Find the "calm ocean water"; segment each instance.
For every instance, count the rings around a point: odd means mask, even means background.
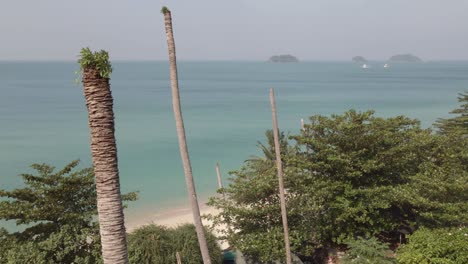
[[[272,64],[261,62],[179,62],[179,73],[182,104],[192,165],[198,192],[201,198],[214,194],[217,185],[214,165],[218,160],[225,178],[228,171],[240,168],[244,160],[257,153],[256,140],[263,140],[263,132],[271,127],[271,116],[268,95],[269,87],[275,88],[280,129],[294,133],[298,132],[300,120],[314,114],[340,113],[351,108],[360,110],[375,109],[379,116],[405,115],[420,119],[427,128],[439,117],[447,117],[449,111],[457,106],[456,94],[468,89],[468,62],[433,62],[418,64],[399,64],[385,70],[379,62],[370,63],[372,68],[363,70],[356,64],[345,62],[304,62],[296,64]],[[78,65],[72,62],[0,62],[0,188],[12,188],[22,185],[18,174],[30,171],[28,165],[35,163],[49,163],[59,167],[74,159],[82,159],[82,166],[90,166],[89,134],[86,111],[81,85],[73,83]],[[132,204],[128,217],[145,210],[154,211],[186,202],[184,177],[179,155],[170,95],[168,65],[164,62],[115,62],[111,82],[115,105],[117,139],[122,191],[140,190],[140,200]]]

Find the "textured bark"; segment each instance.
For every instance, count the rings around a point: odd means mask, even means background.
[[[179,147],[184,170],[187,190],[190,202],[200,248],[204,264],[211,264],[208,248],[201,219],[198,201],[194,184],[191,165],[189,157],[181,108],[180,103],[176,58],[176,53],[172,27],[172,20],[170,11],[166,11],[164,15],[165,21],[165,26],[168,46],[170,69],[170,73],[172,97],[174,115],[179,143]]]
[[[273,89],[270,89],[270,99],[272,112],[273,126],[274,138],[276,159],[278,176],[279,186],[280,201],[281,207],[282,220],[284,232],[284,236],[286,256],[286,264],[292,264],[292,260],[291,256],[289,236],[287,217],[286,205],[285,198],[284,184],[282,164],[281,157],[279,139],[279,133],[277,121],[276,108],[274,93]]]
[[[83,70],[83,80],[84,92],[88,113],[91,138],[91,150],[95,176],[96,180],[97,200],[97,204],[103,259],[105,264],[115,264],[128,263],[128,258],[124,220],[120,189],[118,166],[116,143],[114,133],[114,124],[113,101],[110,89],[109,79],[101,77],[96,69],[92,68],[88,68]]]

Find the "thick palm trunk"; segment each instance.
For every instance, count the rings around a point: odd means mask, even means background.
[[[165,26],[169,53],[170,73],[172,96],[173,108],[175,119],[180,151],[182,161],[184,170],[187,190],[190,202],[195,226],[202,256],[204,264],[211,264],[208,248],[201,219],[198,201],[194,184],[191,166],[188,151],[182,114],[181,110],[178,83],[175,44],[173,34],[171,13],[167,8],[163,8],[162,12],[163,12],[165,20]]]
[[[279,189],[281,209],[282,219],[284,232],[284,236],[286,255],[286,264],[292,264],[290,246],[287,217],[285,197],[284,186],[283,173],[281,157],[279,139],[279,133],[277,121],[276,108],[274,93],[273,89],[270,89],[270,98],[272,113],[273,125],[273,129],[275,148],[277,168],[279,185]]]
[[[117,160],[117,151],[114,133],[114,124],[113,101],[110,89],[109,79],[101,77],[97,69],[93,67],[87,67],[83,69],[83,80],[85,98],[88,111],[90,132],[91,136],[91,149],[95,175],[96,179],[97,201],[98,216],[99,220],[103,259],[105,264],[113,264],[128,263],[128,256],[126,242],[126,236],[123,211],[120,190],[119,176]]]

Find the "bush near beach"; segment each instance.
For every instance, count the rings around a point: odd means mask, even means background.
[[[190,224],[186,224],[173,228],[168,228],[156,225],[149,225],[138,228],[128,235],[128,242],[130,263],[142,263],[154,264],[177,263],[176,258],[176,253],[178,252],[183,263],[190,264],[197,264],[203,262],[194,225]],[[205,232],[207,240],[212,263],[217,264],[222,264],[222,258],[221,249],[217,243],[216,237],[211,232]]]

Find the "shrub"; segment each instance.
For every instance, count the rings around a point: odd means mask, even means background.
[[[176,263],[176,252],[180,253],[183,264],[197,264],[203,262],[194,225],[190,224],[182,225],[176,228],[168,228],[152,224],[142,227],[128,235],[128,239],[129,257],[130,263],[135,263],[142,264],[146,263],[157,264]],[[214,235],[208,232],[204,232],[206,237],[211,258],[213,264],[222,264],[222,259],[221,250],[217,243]]]
[[[462,228],[449,228],[433,229],[421,228],[408,237],[409,241],[407,244],[401,246],[397,251],[397,257],[398,263],[407,264],[430,264],[434,263],[443,264],[453,264],[468,263],[468,230],[467,226]]]
[[[354,240],[350,240],[346,241],[347,246],[348,244],[349,249],[343,259],[343,264],[365,264],[369,263],[390,264],[395,263],[395,259],[391,255],[388,245],[381,242],[374,237],[369,239],[359,238]]]

